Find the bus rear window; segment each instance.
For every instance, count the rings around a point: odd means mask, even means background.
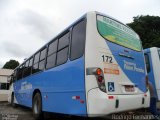
[[[102,37],[112,42],[120,45],[137,51],[141,51],[142,48],[140,40],[138,35],[132,30],[128,27],[120,23],[119,22],[107,17],[99,15],[97,15],[97,27],[99,32]]]

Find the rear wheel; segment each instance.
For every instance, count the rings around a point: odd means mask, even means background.
[[[42,106],[42,101],[40,93],[36,93],[33,99],[32,109],[34,118],[37,120],[43,119]]]

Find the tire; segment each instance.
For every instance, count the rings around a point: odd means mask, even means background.
[[[12,107],[16,107],[16,104],[14,102],[14,93],[12,93],[11,96],[11,105]]]
[[[42,101],[40,93],[36,93],[33,99],[32,108],[33,115],[36,120],[40,120],[43,119],[42,105]]]

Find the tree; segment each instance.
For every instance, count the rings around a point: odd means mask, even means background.
[[[3,67],[3,68],[8,69],[15,69],[18,65],[19,67],[19,62],[15,60],[11,60],[7,62],[6,62],[4,66]]]
[[[146,15],[148,16],[142,16],[132,17],[134,18],[133,22],[128,24],[140,37],[142,41],[143,47],[143,48],[156,47],[160,47],[160,17],[158,16],[152,16]]]

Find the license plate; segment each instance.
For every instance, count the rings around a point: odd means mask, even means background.
[[[134,92],[135,91],[134,86],[125,86],[125,91],[128,92]]]

